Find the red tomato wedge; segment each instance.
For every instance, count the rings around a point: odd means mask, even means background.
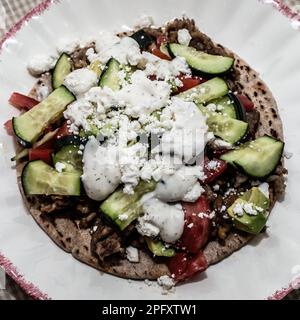
[[[190,89],[206,81],[206,80],[200,77],[195,76],[191,76],[181,75],[183,76],[179,76],[179,80],[183,83],[183,86],[179,87],[178,88],[178,92],[180,93]]]
[[[181,238],[179,241],[179,247],[191,253],[196,253],[207,243],[210,232],[211,222],[209,218],[201,215],[202,213],[209,214],[210,212],[210,208],[205,196],[201,196],[195,203],[182,202],[182,206],[185,214],[185,224],[183,233]]]
[[[188,279],[198,273],[202,272],[206,270],[208,266],[206,259],[202,251],[200,251],[194,255],[189,255],[186,253],[178,253],[168,261],[168,267],[171,273],[175,280],[179,281],[183,281]]]
[[[64,125],[62,125],[57,133],[55,138],[57,139],[67,136],[71,135],[70,130],[69,132],[69,127],[67,123],[67,121],[62,124]]]
[[[227,168],[227,164],[225,161],[218,159],[209,160],[208,158],[205,158],[204,163],[204,173],[206,177],[206,178],[204,181],[205,184],[210,183],[212,182],[224,172]]]
[[[35,106],[40,102],[36,100],[25,95],[15,92],[10,96],[9,103],[13,106],[21,110],[29,110]]]
[[[51,154],[53,153],[53,149],[41,149],[37,148],[39,149],[30,149],[29,152],[29,161],[37,160],[41,160],[50,165],[52,164],[52,159]]]
[[[158,36],[156,42],[158,48],[160,48],[160,46],[167,43],[167,37],[165,36]]]
[[[254,104],[247,96],[240,94],[238,95],[237,96],[237,97],[243,106],[246,111],[248,112],[253,110],[254,108]]]
[[[162,59],[167,60],[172,60],[169,56],[165,54],[155,45],[154,45],[150,47],[151,53],[156,56]]]
[[[6,130],[8,135],[13,136],[14,134],[12,119],[9,120],[4,123],[4,127]]]

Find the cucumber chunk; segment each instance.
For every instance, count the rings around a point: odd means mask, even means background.
[[[248,130],[248,123],[235,119],[229,117],[220,113],[210,111],[205,107],[201,105],[197,105],[204,115],[205,114],[207,118],[206,123],[211,131],[215,134],[214,135],[232,144],[234,144],[243,138],[246,134]]]
[[[71,73],[72,69],[71,59],[70,56],[65,53],[63,53],[58,60],[56,64],[53,72],[52,83],[53,88],[56,89],[63,85],[64,80],[69,73]]]
[[[74,95],[67,90],[63,85],[50,94],[46,99],[34,107],[30,110],[23,114],[18,117],[13,117],[13,128],[16,136],[19,142],[25,147],[31,147],[32,144],[37,141],[47,127],[48,126],[58,120],[62,116],[64,111],[69,104],[75,100]]]
[[[282,156],[284,146],[283,142],[274,138],[270,136],[264,136],[256,139],[256,140],[246,143],[242,145],[237,149],[229,152],[221,156],[221,159],[236,167],[241,168],[244,172],[253,177],[259,178],[263,178],[271,174],[274,170],[278,164]]]
[[[79,196],[81,188],[80,173],[74,172],[64,172],[60,173],[47,164],[40,160],[32,161],[27,163],[23,170],[22,175],[22,183],[24,191],[26,195],[58,195]]]
[[[214,99],[216,99],[222,97],[228,93],[229,89],[227,84],[223,79],[216,77],[215,78],[208,80],[208,81],[188,90],[178,95],[178,97],[183,99],[187,101],[192,101],[198,104],[206,103]]]
[[[121,230],[123,230],[142,214],[142,206],[139,201],[144,194],[154,191],[156,184],[154,181],[149,182],[141,181],[135,189],[133,194],[127,194],[123,193],[122,189],[119,189],[111,195],[101,204],[100,209],[102,212],[104,214],[118,225]],[[121,214],[123,217],[120,218]]]
[[[113,90],[113,91],[117,91],[120,90],[121,85],[120,81],[119,72],[121,70],[121,66],[119,62],[115,59],[111,58],[107,63],[101,76],[99,82],[99,86],[102,87],[106,86]]]
[[[65,164],[66,167],[65,172],[74,172],[74,171],[78,172],[82,174],[83,169],[82,160],[82,154],[78,154],[80,150],[78,145],[76,145],[70,144],[63,147],[62,147],[60,151],[53,155],[53,164],[55,165],[59,162]]]
[[[192,47],[187,46],[174,43],[169,44],[169,50],[173,56],[179,56],[185,58],[190,67],[204,73],[211,74],[221,74],[229,70],[233,66],[234,62],[233,58],[216,55],[207,54],[207,53],[199,51]]]
[[[209,103],[215,104],[217,107],[221,107],[220,111],[219,109],[216,111],[223,115],[227,116],[230,118],[234,119],[238,119],[238,116],[234,104],[229,97],[230,96],[226,96],[210,101]]]
[[[155,240],[150,238],[146,238],[146,242],[149,249],[154,255],[154,256],[173,257],[176,253],[174,249],[172,248],[167,248],[164,244],[164,243],[158,240]]]

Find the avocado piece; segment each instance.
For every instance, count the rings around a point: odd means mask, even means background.
[[[258,234],[263,228],[266,224],[267,220],[267,211],[269,208],[269,199],[256,187],[254,187],[246,192],[233,203],[231,207],[227,209],[229,215],[233,220],[235,227],[240,230],[244,231],[251,234]],[[245,210],[245,205],[253,209],[257,214],[248,214]]]
[[[57,153],[52,156],[54,166],[59,162],[64,164],[65,166],[65,172],[75,172],[73,171],[80,173],[81,175],[83,170],[82,167],[82,156],[79,151],[80,151],[79,145],[75,145],[71,144],[69,145],[63,146]]]
[[[145,182],[147,181],[141,181],[135,189],[133,194],[124,194],[121,187],[112,194],[101,204],[100,209],[102,213],[112,220],[118,225],[121,230],[123,230],[128,226],[142,214],[142,206],[139,200],[141,199],[144,194],[154,191],[156,185],[156,181]]]
[[[175,250],[172,248],[167,248],[164,244],[164,243],[158,240],[155,240],[150,238],[146,238],[146,242],[149,249],[155,256],[172,257],[176,254]]]

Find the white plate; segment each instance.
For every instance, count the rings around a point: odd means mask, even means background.
[[[259,299],[266,298],[291,282],[300,268],[300,215],[299,200],[300,178],[299,170],[300,150],[298,137],[300,118],[300,86],[300,33],[292,29],[287,19],[271,7],[254,0],[236,0],[218,1],[192,0],[186,1],[178,0],[152,1],[131,0],[78,0],[74,1],[66,0],[51,6],[46,12],[33,18],[13,37],[7,41],[0,56],[0,103],[1,107],[0,124],[4,122],[17,112],[6,102],[13,91],[28,92],[34,82],[26,70],[26,63],[33,54],[53,51],[59,37],[70,35],[89,35],[100,29],[119,30],[124,25],[132,25],[143,12],[154,16],[156,24],[160,24],[171,18],[181,16],[183,12],[195,19],[199,27],[217,41],[230,48],[248,61],[252,67],[259,71],[273,92],[278,102],[285,129],[286,150],[294,153],[292,158],[287,163],[289,178],[285,202],[277,204],[268,223],[268,234],[259,237],[250,244],[218,265],[210,267],[205,274],[191,282],[178,286],[175,293],[162,297],[160,289],[146,286],[141,282],[131,282],[101,273],[80,263],[54,245],[26,212],[18,190],[15,175],[9,159],[14,152],[12,141],[0,127],[0,170],[1,174],[0,221],[0,260],[12,272],[4,256],[12,262],[27,281],[34,284],[51,298],[74,299],[166,299]]]

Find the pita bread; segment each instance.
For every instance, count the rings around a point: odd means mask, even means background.
[[[24,163],[18,163],[17,167],[17,171],[20,189],[23,195],[26,204],[32,216],[40,226],[57,245],[67,252],[71,254],[77,259],[99,270],[121,277],[135,279],[156,279],[163,275],[169,274],[169,271],[165,263],[154,260],[146,251],[139,250],[140,258],[140,263],[131,263],[127,259],[117,258],[102,262],[92,254],[91,247],[91,235],[88,230],[78,228],[79,221],[73,221],[65,217],[55,217],[53,220],[45,219],[32,201],[31,203],[24,195],[20,181],[20,177]],[[172,22],[172,32],[175,33],[182,28],[188,28],[193,38],[200,35],[209,43],[210,50],[217,50],[225,55],[231,56],[235,57],[234,72],[237,76],[235,80],[235,85],[253,101],[256,109],[260,114],[260,121],[257,136],[261,136],[265,134],[271,135],[283,140],[283,129],[276,102],[271,92],[264,82],[259,78],[259,74],[255,71],[243,60],[237,55],[220,45],[215,43],[208,37],[199,31],[195,26],[193,20],[183,19]],[[236,231],[229,234],[222,246],[218,241],[210,241],[204,249],[204,253],[209,265],[217,263],[239,249],[254,237],[253,236],[239,231]],[[51,86],[51,74],[46,76],[43,76],[41,80],[32,90],[29,95],[36,99],[39,87],[43,82],[46,86]],[[271,209],[278,199],[270,183]],[[161,28],[156,31],[161,32]],[[282,161],[280,166],[284,166]]]

